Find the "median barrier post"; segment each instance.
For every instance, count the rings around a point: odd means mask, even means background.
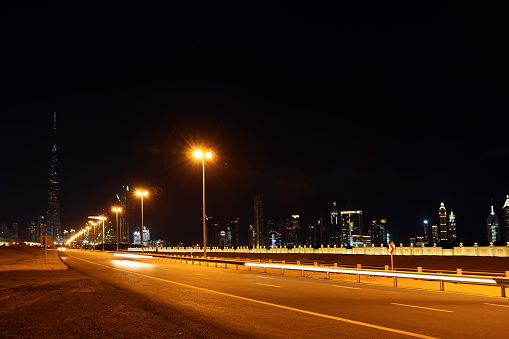
[[[337,268],[338,267],[338,263],[334,263],[334,267]]]
[[[417,271],[418,273],[422,273],[422,267],[417,267]]]
[[[361,269],[361,264],[357,264],[357,269],[361,270],[359,269]]]
[[[387,271],[389,270],[389,265],[384,265],[384,270]]]
[[[457,275],[462,275],[462,269],[461,268],[457,268],[456,272],[457,270]]]

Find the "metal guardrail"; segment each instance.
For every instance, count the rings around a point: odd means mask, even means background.
[[[451,282],[490,285],[496,285],[500,286],[502,297],[506,297],[506,286],[509,285],[509,277],[478,275],[451,274],[402,271],[374,270],[361,269],[359,264],[356,269],[339,267],[338,268],[336,263],[333,267],[329,266],[320,266],[315,262],[311,265],[303,265],[300,261],[288,262],[283,260],[281,263],[275,263],[271,260],[267,263],[262,263],[259,258],[254,262],[249,259],[241,260],[241,258],[231,259],[206,258],[183,256],[168,255],[151,253],[150,256],[158,258],[169,258],[181,261],[187,263],[188,261],[193,263],[198,262],[200,265],[205,262],[208,267],[212,263],[217,267],[218,264],[224,264],[227,269],[229,264],[236,265],[237,270],[239,265],[250,267],[259,267],[264,268],[265,273],[267,268],[280,269],[282,275],[287,270],[295,270],[303,272],[307,271],[320,272],[326,273],[326,279],[330,279],[330,274],[351,274],[357,276],[357,282],[361,283],[361,276],[392,277],[394,286],[398,286],[397,283],[398,278],[429,280],[440,281],[440,291],[445,291],[444,282]]]

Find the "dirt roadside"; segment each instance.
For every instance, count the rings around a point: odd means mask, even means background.
[[[120,290],[70,269],[60,261],[56,250],[47,250],[46,265],[44,261],[44,249],[24,247],[0,247],[0,338],[177,338],[237,338],[236,334],[230,334],[221,329],[199,321],[185,317],[174,310],[157,308],[136,295]]]

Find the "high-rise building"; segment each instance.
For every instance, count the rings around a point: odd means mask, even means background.
[[[503,208],[503,218],[504,222],[505,240],[507,242],[509,242],[509,195],[506,195],[506,199],[504,204],[502,208]]]
[[[267,237],[265,246],[269,247],[270,248],[275,248],[277,243],[281,243],[281,235],[279,234],[275,224],[272,220],[268,220],[267,224],[266,222]]]
[[[147,245],[150,241],[150,233],[149,229],[145,226],[143,226],[143,246],[147,246]],[[141,234],[139,229],[133,232],[133,243],[136,244],[140,244],[141,246]]]
[[[340,246],[341,244],[341,234],[339,226],[339,220],[338,215],[339,217],[336,201],[335,201],[332,206],[331,211],[331,222],[330,239],[329,244],[332,246]]]
[[[118,239],[119,237],[119,243],[130,244],[129,216],[128,196],[130,193],[129,186],[122,186],[122,190],[121,193],[116,195],[117,200],[119,203],[122,211],[119,215],[119,222],[118,229],[119,227],[118,233],[119,231]]]
[[[292,216],[291,223],[287,223],[286,232],[286,244],[287,246],[298,247],[300,244],[299,240],[300,224],[300,216],[296,214]]]
[[[431,233],[430,224],[429,226],[428,220],[424,220],[423,223],[423,229],[424,233],[423,242],[425,244],[429,244],[433,242],[432,240]]]
[[[372,223],[370,231],[371,240],[371,244],[372,244],[377,247],[378,247],[382,245],[387,245],[387,220],[385,219],[379,219],[377,220],[373,220]]]
[[[207,246],[210,248],[219,246],[219,223],[214,221],[213,217],[209,216],[206,216],[207,234]]]
[[[248,232],[248,248],[253,248],[256,241],[256,236],[253,225],[249,225]]]
[[[314,248],[318,248],[324,245],[325,245],[325,229],[324,220],[323,216],[319,218],[319,219],[314,225],[314,231],[313,244],[312,244]]]
[[[363,215],[362,210],[351,210],[347,211],[340,211],[341,219],[341,245],[346,246],[364,245],[364,243],[360,244],[359,245],[358,241],[363,241]]]
[[[31,220],[29,225],[27,228],[25,237],[25,241],[32,242],[38,241],[38,239],[36,239],[37,230],[36,229],[36,222],[32,220]]]
[[[450,212],[448,223],[448,232],[449,240],[452,244],[453,243],[457,241],[456,220],[456,217],[453,212],[453,211]]]
[[[438,224],[435,222],[433,222],[431,226],[431,244],[438,244],[440,241],[440,233]]]
[[[448,242],[449,240],[448,236],[447,221],[447,217],[445,205],[442,201],[441,204],[439,208],[439,242]]]
[[[488,216],[487,219],[487,235],[488,241],[493,242],[499,241],[500,240],[499,227],[499,219],[497,215],[495,214],[494,209],[492,204],[491,207],[491,211]]]
[[[266,233],[263,226],[263,202],[261,196],[255,196],[254,201],[254,220],[253,229],[255,237],[255,241],[254,245],[255,247],[266,246]]]
[[[237,217],[237,219],[230,222],[227,226],[227,240],[228,246],[233,248],[237,248],[240,246],[239,241],[239,220]]]
[[[50,169],[50,177],[49,200],[48,209],[46,215],[46,225],[47,223],[46,231],[42,235],[51,236],[53,241],[63,241],[61,230],[60,214],[59,193],[58,174],[57,176],[58,164],[57,152],[56,133],[56,112],[54,112],[53,140],[52,155]]]
[[[288,244],[286,242],[287,238],[286,234],[287,230],[289,227],[289,221],[288,219],[285,221],[279,221],[277,225],[277,232],[279,235],[280,242],[276,242],[278,248],[279,247],[284,247]]]
[[[44,215],[42,215],[37,219],[36,230],[36,239],[35,241],[39,242],[42,235],[46,235],[47,233],[47,226],[46,219]]]

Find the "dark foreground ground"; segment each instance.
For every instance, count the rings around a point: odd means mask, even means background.
[[[68,268],[60,261],[56,250],[49,250],[45,265],[44,260],[44,250],[39,248],[15,247],[0,247],[0,338],[237,338],[238,336],[227,333],[220,329],[194,319],[186,318],[174,310],[166,308],[162,310],[137,296],[120,290]]]

